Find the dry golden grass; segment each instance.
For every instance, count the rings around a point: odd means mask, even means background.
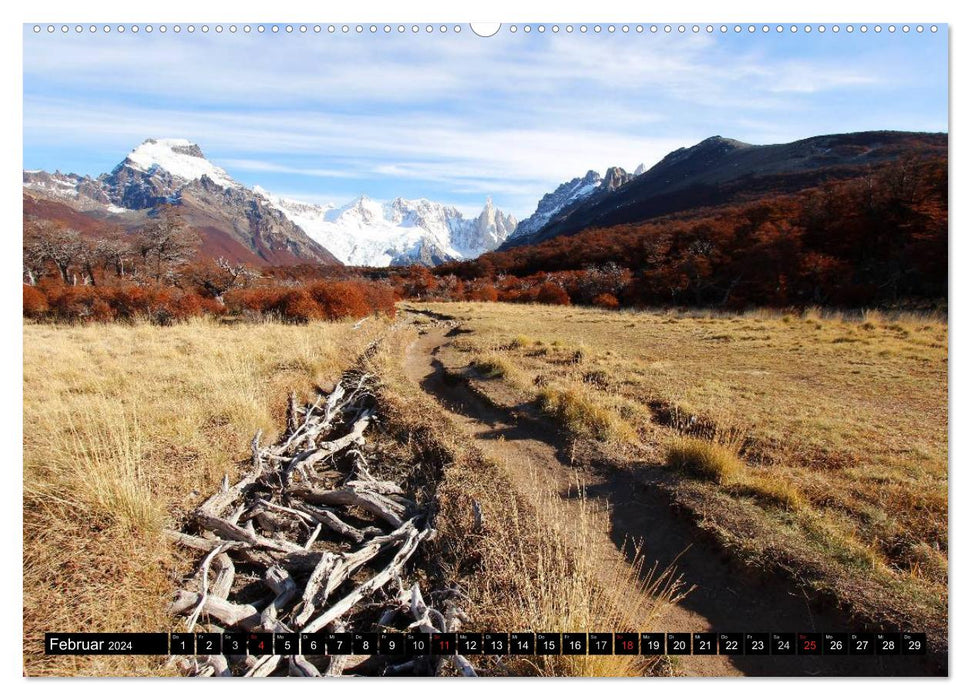
[[[163,612],[176,578],[184,573],[186,564],[164,539],[162,528],[172,526],[228,473],[232,479],[257,427],[271,438],[282,425],[287,391],[309,392],[315,383],[329,382],[381,331],[376,323],[352,332],[349,324],[313,324],[301,327],[268,323],[233,325],[198,321],[164,328],[150,325],[24,326],[24,667],[28,675],[155,675],[172,672],[153,657],[43,657],[43,631],[166,631],[175,625]]]
[[[511,365],[497,353],[489,353],[480,355],[473,359],[472,364],[478,372],[487,378],[500,378],[505,377],[511,373]]]
[[[637,440],[637,433],[622,417],[593,398],[590,391],[583,386],[564,389],[549,387],[543,388],[537,394],[537,400],[542,411],[559,421],[573,433],[585,437],[591,437],[607,442],[633,442]]]
[[[731,492],[741,495],[753,497],[763,504],[789,510],[795,510],[806,505],[805,499],[800,491],[776,470],[760,469],[753,468],[743,460],[739,453],[740,447],[731,436],[725,437],[718,435],[711,439],[699,438],[680,435],[672,439],[667,451],[666,465],[685,474],[721,485],[732,487]]]
[[[854,585],[879,580],[885,603],[928,619],[947,620],[947,358],[948,327],[944,318],[931,315],[878,312],[844,313],[812,308],[798,315],[760,309],[742,314],[705,311],[610,312],[571,307],[454,303],[423,306],[458,319],[468,332],[455,349],[473,354],[496,353],[515,369],[501,382],[476,387],[501,403],[544,401],[574,435],[598,438],[598,449],[619,465],[695,464],[706,478],[684,475],[697,484],[698,504],[729,504],[757,520],[778,559],[780,540],[803,557],[816,557],[812,584],[829,592],[844,585],[847,572],[856,577]],[[583,411],[565,411],[550,397],[582,396]],[[632,428],[624,440],[598,427],[612,420]],[[530,338],[516,338],[522,328]]]
[[[638,555],[634,567],[617,562],[602,550],[602,543],[609,540],[609,519],[587,500],[581,483],[575,484],[576,501],[568,503],[551,487],[549,479],[534,471],[516,477],[525,503],[502,514],[502,532],[495,532],[490,556],[497,570],[486,579],[485,608],[507,611],[493,623],[498,626],[505,619],[510,630],[563,632],[578,631],[639,631],[656,628],[667,606],[680,598],[679,586],[667,572],[645,571],[643,561]],[[538,656],[516,664],[511,671],[525,675],[615,677],[643,676],[655,670],[656,658],[633,656],[565,656]]]
[[[744,477],[746,467],[736,452],[729,447],[710,440],[679,436],[673,440],[667,454],[667,465],[672,468],[684,471],[694,476],[721,484],[739,483]]]

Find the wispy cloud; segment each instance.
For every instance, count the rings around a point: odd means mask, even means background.
[[[254,173],[284,173],[316,178],[337,178],[354,179],[367,177],[367,173],[360,170],[348,169],[308,168],[287,165],[261,160],[233,158],[228,158],[221,161],[222,166],[233,170]]]

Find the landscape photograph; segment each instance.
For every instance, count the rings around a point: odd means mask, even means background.
[[[949,610],[949,82],[947,25],[359,24],[112,24],[23,25],[23,672],[25,676],[518,677],[948,676]]]

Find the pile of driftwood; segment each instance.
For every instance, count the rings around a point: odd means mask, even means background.
[[[397,482],[373,476],[382,468],[382,456],[364,436],[376,417],[372,376],[347,372],[331,393],[321,392],[317,400],[302,407],[290,396],[287,430],[275,446],[260,446],[260,432],[252,440],[252,463],[247,473],[233,486],[227,481],[193,513],[183,531],[168,533],[178,544],[199,552],[201,559],[195,575],[177,592],[171,611],[185,617],[188,631],[299,632],[454,632],[466,616],[454,603],[454,591],[438,596],[445,614],[426,604],[418,584],[406,585],[409,563],[422,543],[435,535],[425,512]],[[440,674],[446,657],[464,676],[476,673],[463,657],[221,656],[182,658],[183,671],[191,675],[308,676],[419,674]]]

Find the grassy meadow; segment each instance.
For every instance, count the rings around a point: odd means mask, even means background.
[[[437,489],[440,535],[423,565],[436,581],[460,585],[476,615],[469,629],[649,629],[679,592],[670,580],[644,579],[629,565],[607,566],[610,517],[578,498],[566,504],[544,477],[481,455],[442,407],[403,373],[402,360],[419,336],[417,327],[373,321],[354,331],[352,323],[222,323],[200,319],[165,327],[144,324],[24,325],[24,620],[24,665],[27,675],[175,675],[176,668],[152,657],[44,657],[38,630],[103,631],[167,630],[176,626],[164,612],[174,587],[192,565],[163,535],[248,458],[250,441],[258,428],[269,441],[283,428],[287,391],[309,395],[315,385],[328,385],[378,337],[382,341],[366,367],[381,377],[385,426]],[[940,634],[947,621],[947,324],[937,316],[754,312],[738,315],[703,312],[640,312],[493,303],[411,304],[406,307],[456,318],[460,324],[444,351],[459,359],[473,388],[498,406],[528,406],[560,422],[579,459],[652,477],[676,504],[739,559],[760,568],[784,570],[802,583],[839,601],[863,620]],[[670,671],[655,659],[619,656],[509,658],[489,672],[534,675],[635,675]],[[484,529],[476,530],[473,503],[483,513]]]
[[[42,631],[166,631],[175,627],[164,611],[177,579],[189,566],[161,532],[216,489],[224,474],[233,478],[240,462],[248,459],[251,438],[259,428],[269,440],[283,427],[287,392],[292,389],[308,394],[316,383],[331,382],[382,329],[374,322],[354,332],[349,323],[313,323],[302,327],[272,323],[229,325],[199,320],[167,327],[144,324],[24,325],[24,629],[24,668],[28,675],[135,675],[176,673],[153,657],[44,657]]]
[[[738,315],[701,311],[607,311],[574,307],[450,303],[415,306],[459,320],[461,333],[452,344],[466,359],[474,387],[499,405],[532,405],[559,421],[582,449],[586,446],[617,469],[662,470],[673,477],[672,498],[695,515],[699,524],[749,564],[785,569],[803,583],[840,601],[863,619],[946,634],[948,562],[947,401],[947,321],[932,315],[824,312],[813,308],[799,315],[761,310]]]

